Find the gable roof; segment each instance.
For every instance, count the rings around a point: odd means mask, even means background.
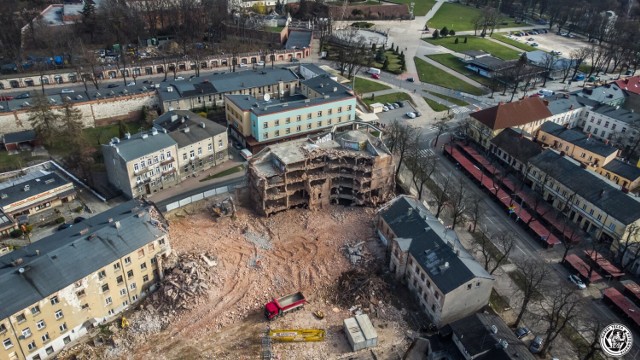
[[[504,129],[510,127],[523,125],[550,117],[552,114],[547,107],[544,101],[538,97],[530,97],[518,101],[507,103],[501,103],[493,107],[481,110],[471,114],[472,117],[493,130]]]
[[[165,129],[169,132],[169,136],[177,143],[179,147],[184,147],[219,134],[226,132],[227,128],[208,119],[202,117],[190,111],[182,110],[175,110],[165,113],[154,121],[154,126],[160,128],[159,130]],[[188,132],[183,131],[188,128]]]
[[[617,159],[614,159],[602,168],[627,179],[633,182],[639,178],[640,178],[640,168],[628,163],[622,161]]]
[[[432,280],[439,290],[446,294],[475,278],[494,279],[464,248],[457,237],[455,231],[447,229],[423,206],[413,198],[405,196],[400,196],[391,201],[390,205],[380,211],[382,217],[393,231],[397,238],[410,239],[409,252]],[[448,268],[443,270],[443,266],[448,262]],[[454,250],[458,250],[458,255]]]
[[[36,140],[36,134],[35,130],[26,130],[22,131],[8,133],[3,135],[3,143],[8,144],[24,142],[32,141]]]
[[[633,94],[640,95],[640,76],[633,76],[624,79],[620,79],[613,82],[617,85],[617,86],[623,90]]]
[[[583,88],[582,90],[574,91],[572,94],[583,97],[588,98],[602,104],[607,104],[620,103],[620,101],[624,101],[626,95],[617,85],[616,83],[600,86],[593,88]]]
[[[492,143],[519,161],[525,164],[529,161],[529,159],[541,153],[543,149],[541,145],[528,139],[518,132],[510,128],[507,128],[491,140]]]
[[[147,131],[132,135],[129,139],[119,139],[118,142],[111,142],[110,144],[102,145],[104,147],[109,146],[113,146],[117,148],[117,153],[121,158],[127,162],[157,151],[176,145],[176,142],[167,134],[163,132],[158,132],[154,136]]]
[[[618,149],[597,139],[576,130],[566,128],[551,121],[547,121],[540,127],[539,131],[543,131],[551,135],[555,136],[576,146],[602,156],[607,157],[617,153]]]
[[[602,210],[625,225],[631,224],[640,218],[640,202],[631,197],[609,183],[596,174],[588,170],[583,168],[573,161],[552,150],[548,149],[539,155],[531,159],[530,163],[545,172],[551,177],[573,191],[579,196]]]
[[[0,288],[11,291],[0,291],[0,319],[5,318],[47,297],[156,239],[163,236],[166,232],[164,220],[153,205],[142,200],[131,200],[47,237],[35,243],[0,257]],[[11,266],[18,259],[22,259],[20,266]],[[85,228],[89,231],[85,234],[80,236],[79,231]],[[115,221],[119,221],[119,228],[114,227]],[[113,223],[108,222],[109,217],[113,219]],[[25,269],[21,274],[20,268]]]

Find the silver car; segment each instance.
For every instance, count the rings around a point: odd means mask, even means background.
[[[576,285],[578,289],[582,290],[586,289],[586,286],[582,280],[576,275],[569,275],[568,278],[569,281]]]

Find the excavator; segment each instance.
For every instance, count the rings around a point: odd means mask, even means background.
[[[222,201],[212,205],[211,209],[214,219],[230,216],[234,216],[236,212],[235,204],[232,197],[228,197]]]
[[[324,341],[326,333],[326,331],[322,329],[276,329],[272,330],[269,330],[268,335],[272,340],[283,342],[311,342]]]

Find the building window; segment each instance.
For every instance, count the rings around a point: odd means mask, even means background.
[[[285,121],[286,124],[289,124],[291,119],[290,117],[287,117]]]
[[[266,129],[268,128],[268,122],[264,122],[263,124],[263,128]]]
[[[166,153],[166,157],[167,159],[171,159],[171,154],[168,150]]]
[[[132,301],[137,301],[138,299],[138,295],[133,295],[132,297]]]
[[[137,163],[135,164],[134,165],[134,171],[137,172],[139,171],[139,167]]]
[[[33,341],[27,345],[29,351],[32,351],[36,349],[37,348],[35,342],[36,341]]]
[[[279,120],[275,120],[274,122],[274,126],[279,126],[280,124],[279,125]]]
[[[614,125],[613,123],[611,129],[614,130],[615,130],[617,126],[618,125],[614,123]]]
[[[43,320],[39,320],[36,324],[37,328],[40,330],[46,327],[45,321]]]
[[[600,119],[597,120],[597,125],[600,125],[602,120]]]
[[[59,303],[59,300],[57,296],[53,296],[50,300],[51,305],[54,305]]]
[[[0,333],[5,333],[7,330],[6,326],[4,324],[0,324]]]
[[[350,105],[347,106],[347,111],[351,111],[352,110],[352,106]]]
[[[32,315],[36,315],[40,313],[40,311],[39,306],[35,306],[31,308],[31,311]]]
[[[296,127],[296,131],[299,131],[297,132],[301,131],[301,126],[299,125],[297,126]]]
[[[13,347],[13,345],[10,339],[7,339],[3,340],[3,345],[5,349],[9,349]]]
[[[312,114],[310,113],[307,114],[307,119],[310,120],[308,119],[312,119]]]
[[[49,335],[50,334],[46,333],[45,334],[41,336],[42,341],[45,342],[49,341],[50,339]]]
[[[594,213],[594,209],[591,209],[589,213],[592,217]]]
[[[140,265],[141,269],[142,270],[148,269],[147,268],[146,262],[144,262]]]
[[[130,257],[126,257],[124,260],[125,265],[127,265],[131,264],[131,259]]]
[[[274,134],[274,136],[277,136],[275,137],[280,136],[279,130],[276,130]]]
[[[127,273],[127,277],[130,278],[132,278],[134,275],[133,270],[129,270]]]
[[[30,330],[30,328],[26,328],[22,330],[22,333],[21,331],[23,337],[26,338],[30,337],[32,334]]]
[[[298,122],[301,121],[301,115],[297,115],[297,120]]]
[[[339,107],[338,109],[338,113],[341,113],[342,111],[342,107]]]
[[[332,123],[332,119],[328,119],[327,122],[328,125],[331,125]]]
[[[130,301],[126,300],[122,303],[122,306],[128,306],[129,302]]]
[[[342,120],[342,118],[340,117],[337,118],[338,123],[340,123]]]
[[[144,275],[143,278],[143,282],[145,282],[145,283],[149,281],[149,275]]]
[[[435,298],[438,299],[440,298],[440,296],[439,292],[436,291],[435,294]]]
[[[433,313],[434,312],[436,311],[436,307],[434,303],[431,308]]]
[[[321,117],[322,115],[322,111],[318,111],[317,114],[318,117]]]
[[[104,284],[103,286],[102,284],[101,290],[102,288],[102,292],[108,292],[109,290],[109,286],[108,284]]]
[[[123,289],[120,289],[120,296],[122,296],[126,295],[127,291],[124,287]]]
[[[106,276],[106,272],[105,270],[101,270],[98,274],[98,279],[101,280],[105,278]]]
[[[121,267],[120,263],[119,262],[115,262],[113,266],[116,271],[120,269]]]
[[[123,282],[123,276],[121,275],[116,278],[117,284],[122,284]]]
[[[286,128],[285,130],[285,134],[290,134],[290,128]]]
[[[614,226],[616,225],[612,223],[609,225],[609,229],[612,231],[615,231],[616,226]]]
[[[65,331],[67,330],[67,326],[66,323],[64,323],[60,325],[59,326],[60,331]]]
[[[79,290],[81,291],[76,292],[76,296],[79,298],[81,298],[85,296],[86,294],[84,290]]]
[[[586,206],[588,205],[584,204],[583,203],[582,210],[585,210],[586,212]]]
[[[16,319],[18,323],[22,323],[22,322],[26,321],[26,318],[24,314],[20,314],[16,316]]]
[[[588,126],[586,131],[589,132],[591,132],[591,128],[592,128],[590,124],[589,126]]]
[[[62,318],[63,316],[63,311],[60,309],[55,312],[55,318],[58,319]]]
[[[270,133],[266,132],[264,134],[264,139],[268,139],[269,138],[269,134]]]
[[[130,284],[130,290],[135,290],[136,288],[136,284],[134,283],[136,282]]]
[[[108,305],[112,304],[112,299],[111,297],[107,297],[105,300],[105,304]]]
[[[137,253],[138,257],[139,258],[145,257],[144,256],[144,249],[140,249],[140,251],[139,249]]]
[[[208,151],[211,152],[213,151],[213,144],[209,143],[208,146]]]
[[[332,115],[332,109],[328,109],[328,115]]]
[[[150,261],[151,264],[154,265],[155,265],[157,261],[156,262],[156,258],[152,258]]]
[[[109,309],[108,314],[110,316],[114,315],[115,313],[116,312],[112,309]]]
[[[318,121],[317,124],[318,127],[322,127],[322,121]]]
[[[222,139],[219,139],[218,142],[218,147],[221,148],[223,147],[224,143]]]

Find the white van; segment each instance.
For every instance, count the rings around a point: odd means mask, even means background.
[[[551,90],[545,89],[540,89],[538,92],[538,94],[544,97],[545,96],[551,96],[555,94],[555,92]]]
[[[240,151],[240,155],[246,160],[248,161],[252,156],[252,154],[248,149],[244,149]]]
[[[380,69],[371,67],[368,71],[368,73],[377,75],[380,75],[381,71]]]

